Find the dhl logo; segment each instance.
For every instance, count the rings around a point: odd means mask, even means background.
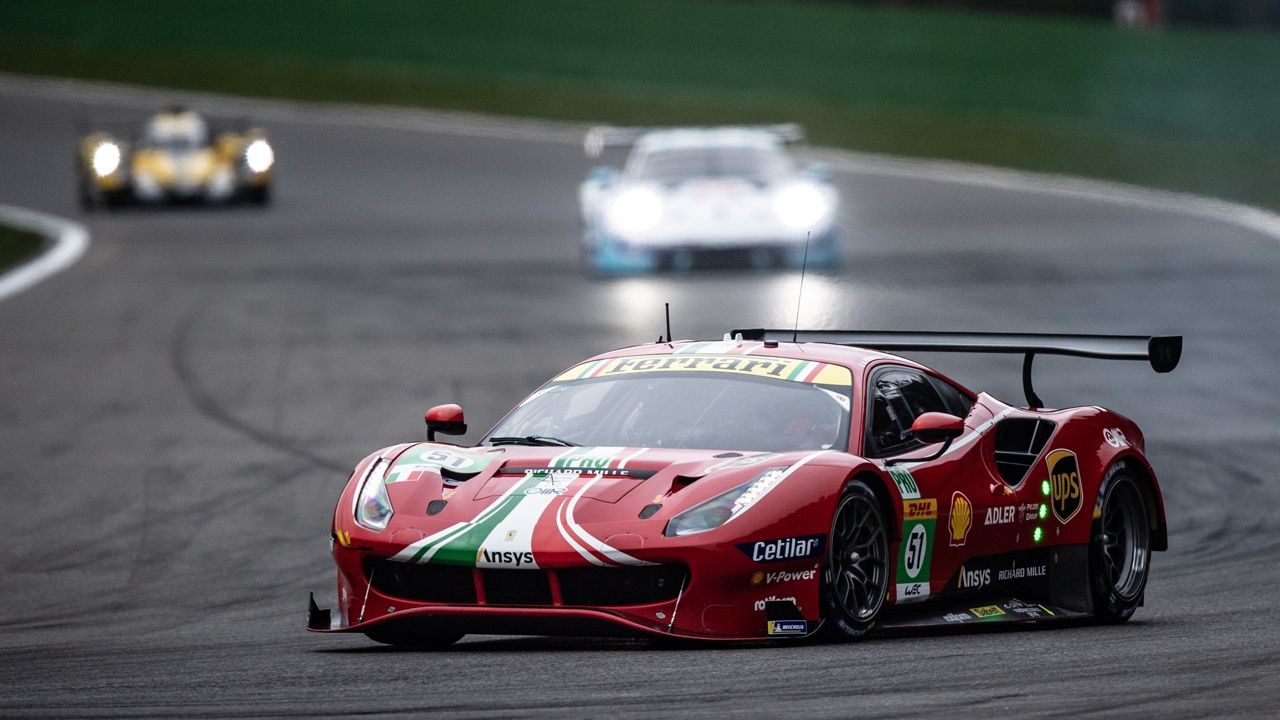
[[[903,510],[904,520],[936,519],[937,513],[937,503],[936,499],[914,499],[903,501]]]

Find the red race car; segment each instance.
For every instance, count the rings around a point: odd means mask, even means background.
[[[381,643],[441,647],[469,634],[650,635],[692,639],[859,638],[875,628],[998,622],[1044,622],[1090,617],[1109,622],[1126,621],[1143,601],[1151,551],[1167,549],[1167,533],[1161,493],[1136,424],[1099,406],[1045,410],[1031,385],[1031,362],[1037,353],[1148,361],[1157,372],[1171,372],[1181,355],[1181,337],[756,330],[735,331],[719,342],[659,342],[598,355],[559,374],[520,403],[474,448],[437,442],[434,435],[465,433],[462,409],[451,404],[427,412],[428,442],[388,446],[358,463],[332,518],[332,553],[338,569],[336,613],[310,602],[309,629],[322,632],[360,632]],[[1000,352],[1022,354],[1027,407],[1011,406],[888,351]]]

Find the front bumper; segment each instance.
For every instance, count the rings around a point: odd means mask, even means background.
[[[593,637],[660,637],[695,640],[724,641],[749,641],[765,639],[797,640],[812,637],[821,631],[822,620],[805,620],[790,602],[769,602],[766,610],[765,629],[761,634],[719,634],[674,628],[674,623],[646,622],[633,615],[613,609],[570,607],[563,608],[422,606],[408,608],[347,625],[342,615],[318,606],[312,593],[309,599],[308,630],[317,633],[362,633],[379,626],[402,627],[413,632],[503,635],[531,635]],[[773,634],[770,628],[781,628],[786,631]]]
[[[316,632],[363,632],[382,625],[411,627],[415,632],[461,632],[465,634],[522,634],[588,636],[656,636],[705,640],[801,639],[815,633],[821,625],[819,602],[820,569],[817,557],[761,566],[732,548],[688,550],[691,556],[680,562],[673,553],[645,558],[652,564],[623,566],[569,566],[527,569],[500,569],[390,561],[387,554],[340,546],[334,549],[338,566],[337,607],[329,611],[311,602],[307,628]]]
[[[829,269],[838,265],[838,244],[835,232],[831,230],[813,239],[807,244],[768,238],[747,238],[730,243],[705,243],[693,241],[668,243],[631,243],[623,239],[602,234],[585,248],[586,263],[597,273],[618,275],[668,271],[682,271],[724,268],[770,268],[775,267]]]

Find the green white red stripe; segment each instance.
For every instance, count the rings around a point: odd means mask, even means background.
[[[589,448],[569,448],[549,463],[553,470],[532,473],[514,483],[471,521],[458,523],[408,546],[394,556],[392,560],[421,563],[434,562],[468,566],[537,568],[538,564],[534,548],[549,548],[562,544],[592,564],[648,564],[614,548],[591,534],[576,521],[574,512],[584,493],[603,477],[595,471],[623,467],[646,450],[615,447]],[[555,519],[553,535],[547,535],[552,525],[540,521],[550,511]]]

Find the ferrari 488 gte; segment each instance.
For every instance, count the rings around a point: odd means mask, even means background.
[[[380,642],[419,646],[446,645],[466,634],[644,635],[693,639],[860,638],[874,628],[1055,621],[1090,617],[1107,622],[1126,621],[1143,602],[1151,552],[1168,546],[1161,490],[1144,451],[1144,435],[1131,420],[1098,406],[1045,409],[1031,385],[1031,358],[1045,354],[1148,361],[1157,372],[1171,372],[1181,355],[1181,337],[739,330],[716,342],[661,342],[612,351],[568,368],[523,400],[472,448],[439,442],[435,435],[465,433],[463,411],[454,404],[427,412],[428,441],[391,445],[358,463],[332,515],[332,554],[337,566],[337,608],[321,609],[311,600],[309,626],[314,631],[361,632]],[[1007,404],[890,351],[1014,352],[1024,356],[1025,407]]]

